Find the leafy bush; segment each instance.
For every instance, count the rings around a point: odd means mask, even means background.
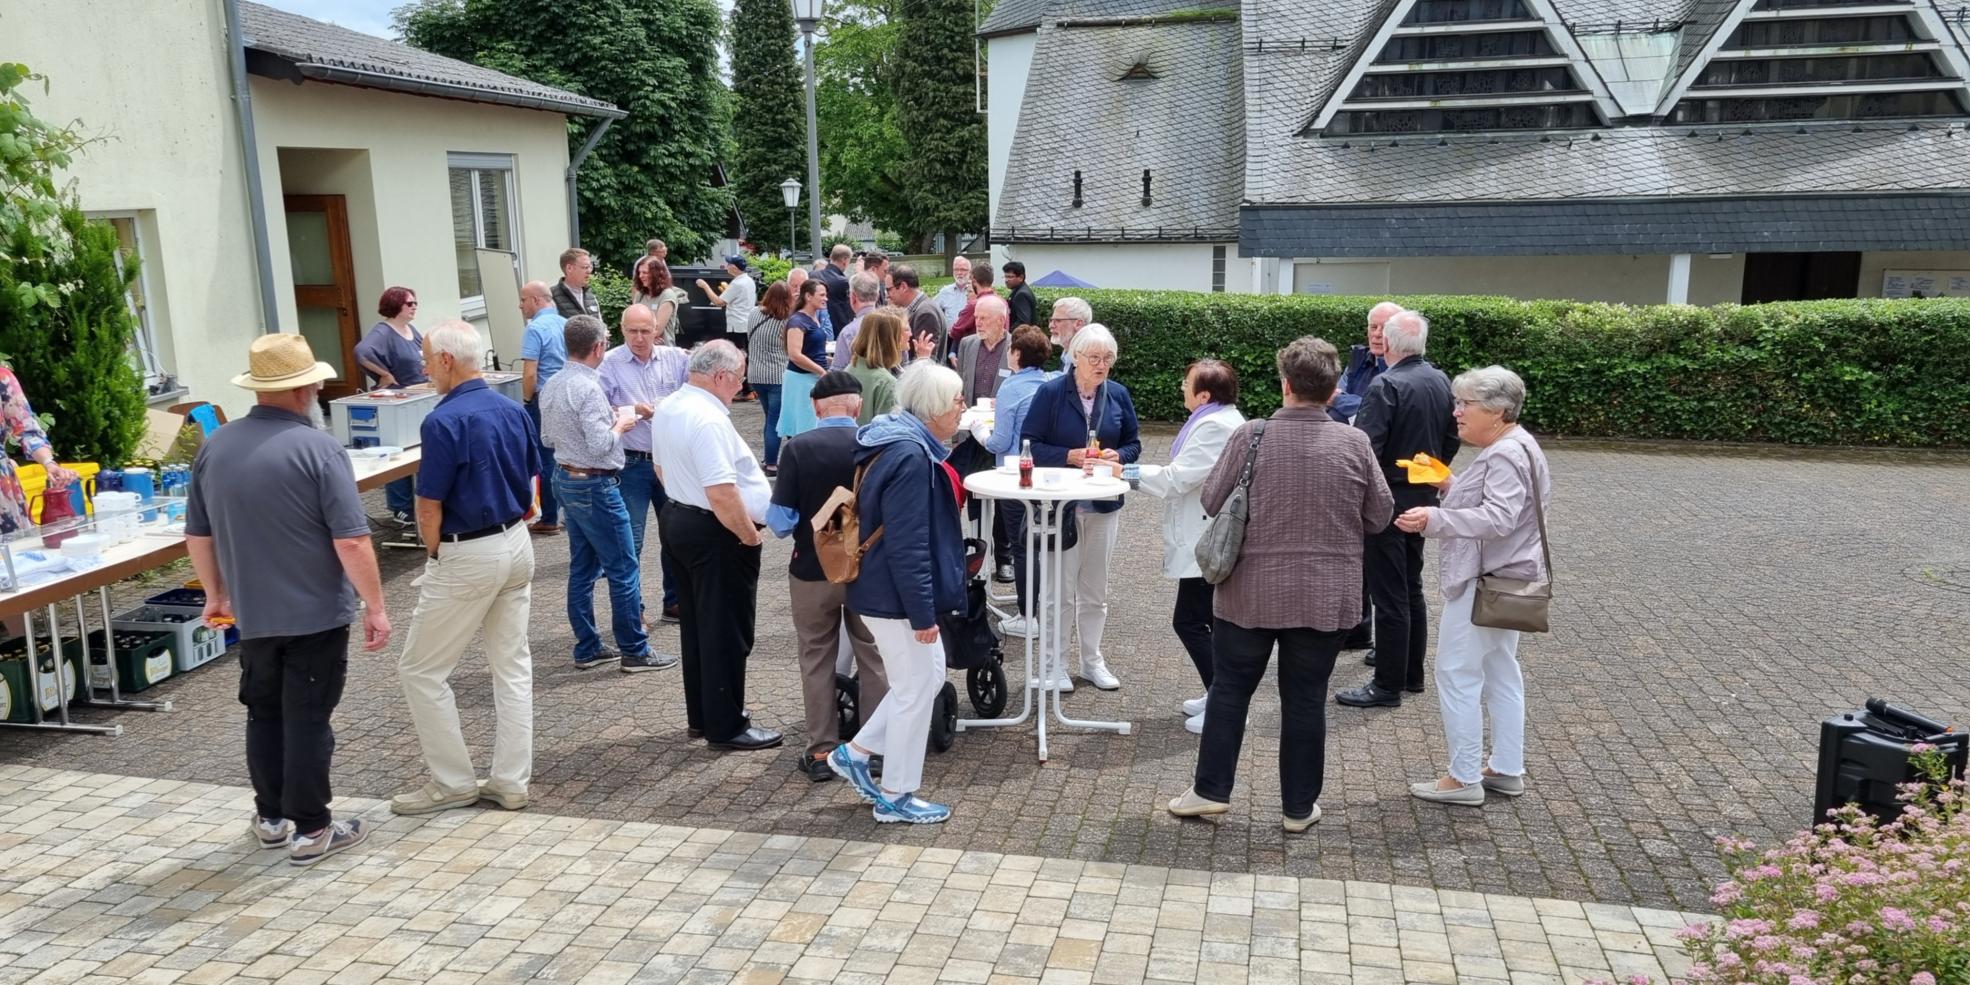
[[[1959,411],[1970,402],[1970,300],[1849,300],[1713,307],[1620,305],[1457,296],[1396,298],[1432,319],[1429,359],[1450,374],[1496,362],[1517,371],[1528,382],[1526,421],[1534,430],[1565,435],[1821,444],[1970,446],[1970,418]],[[1185,366],[1203,355],[1226,359],[1245,381],[1241,398],[1247,413],[1269,414],[1279,403],[1273,355],[1295,337],[1318,334],[1342,349],[1364,342],[1365,313],[1379,298],[1108,290],[1041,291],[1037,321],[1044,326],[1053,299],[1073,294],[1090,301],[1097,320],[1115,332],[1122,350],[1115,377],[1129,387],[1144,418],[1181,420],[1180,386]]]
[[[793,266],[793,261],[772,255],[760,255],[749,257],[749,272],[753,275],[762,297],[766,286],[785,279]]]
[[[621,343],[620,320],[622,311],[633,301],[633,292],[630,280],[620,272],[598,267],[592,275],[589,287],[595,293],[601,315],[608,330],[613,344]]]
[[[1945,756],[1931,744],[1913,744],[1910,758],[1925,781],[1903,786],[1904,814],[1884,826],[1852,804],[1834,813],[1833,820],[1760,854],[1748,840],[1720,839],[1734,876],[1711,896],[1724,920],[1685,928],[1680,934],[1693,961],[1686,980],[1697,985],[1970,985],[1970,787],[1951,777]],[[1645,975],[1629,981],[1647,984]]]

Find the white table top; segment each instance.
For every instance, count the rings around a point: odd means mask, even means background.
[[[355,478],[360,488],[366,482],[374,477],[408,465],[421,462],[421,447],[413,446],[386,458],[377,458],[367,455],[351,456]]]
[[[1084,478],[1078,468],[1034,468],[1034,488],[1019,488],[1017,472],[1009,473],[996,469],[974,473],[965,480],[966,489],[974,495],[987,499],[1029,502],[1054,502],[1115,499],[1130,491],[1128,483],[1118,478],[1104,477],[1099,467],[1094,478]],[[1057,479],[1058,485],[1049,484]]]

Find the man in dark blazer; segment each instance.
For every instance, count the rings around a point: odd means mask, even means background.
[[[550,293],[558,311],[564,317],[587,315],[600,318],[599,300],[589,285],[593,270],[593,260],[587,251],[577,247],[566,251],[558,258],[564,277],[552,288]]]

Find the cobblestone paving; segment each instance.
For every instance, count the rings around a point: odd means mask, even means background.
[[[101,982],[492,983],[533,979],[598,983],[984,983],[1004,985],[1172,982],[1331,985],[1572,985],[1591,977],[1680,974],[1686,967],[1673,934],[1699,914],[1376,884],[1063,859],[475,809],[418,819],[392,817],[379,801],[343,798],[337,809],[375,825],[367,843],[301,870],[247,836],[251,791],[233,786],[0,766],[0,982]]]
[[[1969,719],[1970,553],[1959,526],[1970,507],[1964,456],[1554,444],[1553,528],[1559,572],[1556,632],[1523,644],[1529,694],[1529,795],[1476,810],[1414,802],[1405,785],[1437,774],[1446,755],[1433,692],[1391,710],[1330,709],[1324,822],[1304,836],[1284,836],[1277,821],[1277,699],[1263,690],[1254,708],[1232,814],[1217,822],[1177,822],[1160,805],[1188,786],[1196,749],[1177,704],[1198,691],[1194,674],[1167,626],[1175,587],[1160,577],[1159,501],[1130,496],[1117,549],[1108,648],[1122,691],[1079,690],[1066,700],[1073,715],[1133,720],[1135,735],[1052,733],[1052,761],[1038,765],[1031,730],[969,732],[927,764],[925,793],[956,807],[949,824],[906,832],[874,825],[841,783],[813,784],[793,772],[793,751],[720,755],[686,739],[678,676],[573,671],[564,614],[565,538],[543,540],[531,639],[537,667],[535,809],[560,814],[955,849],[1700,910],[1722,871],[1711,842],[1723,832],[1773,840],[1809,820],[1819,719],[1881,694],[1945,719]],[[236,702],[237,663],[229,658],[155,689],[178,704],[171,714],[122,713],[119,739],[0,732],[0,761],[190,781],[243,782],[242,710]],[[414,599],[415,552],[390,551],[384,562],[397,638],[384,654],[353,656],[349,690],[337,717],[336,790],[344,795],[383,797],[420,784],[423,770],[393,668]],[[800,705],[784,586],[786,544],[768,545],[748,693],[756,720],[801,739]],[[470,653],[455,680],[470,741],[483,766],[492,729],[488,675]],[[1345,654],[1335,684],[1352,687],[1368,672]],[[1146,440],[1146,461],[1167,461],[1168,431]],[[757,410],[739,408],[742,433],[757,435]],[[660,628],[655,644],[675,648],[675,628]]]

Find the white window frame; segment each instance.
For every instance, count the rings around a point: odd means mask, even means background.
[[[150,309],[156,302],[151,260],[156,254],[147,226],[145,214],[136,210],[86,211],[86,218],[102,222],[125,221],[130,223],[138,267],[137,285],[144,302],[140,307],[130,291],[125,291],[126,308],[135,322],[131,343],[131,351],[138,371],[144,379],[147,402],[174,399],[186,392],[166,363],[165,354],[159,345]],[[117,270],[123,271],[125,264],[120,236],[116,256]],[[162,384],[170,384],[164,389],[152,394],[152,388]]]
[[[508,248],[517,256],[525,256],[519,215],[520,207],[516,174],[516,155],[472,152],[449,152],[447,156],[447,187],[446,196],[449,201],[450,172],[463,170],[469,174],[475,249],[488,249],[485,233],[485,216],[481,207],[481,179],[486,171],[504,172],[508,207],[509,237]],[[468,319],[483,319],[486,315],[485,297],[481,295],[460,298],[461,317]]]

